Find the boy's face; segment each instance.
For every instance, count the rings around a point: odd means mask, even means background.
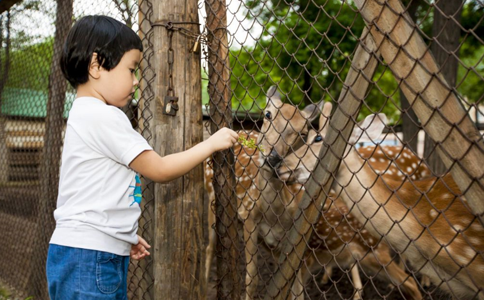
[[[117,66],[109,71],[102,68],[99,71],[99,76],[97,81],[96,79],[96,90],[102,98],[105,103],[118,107],[122,107],[126,105],[133,99],[135,90],[139,83],[138,79],[136,77],[136,73],[141,57],[141,52],[136,49],[135,50],[131,50],[125,53]]]

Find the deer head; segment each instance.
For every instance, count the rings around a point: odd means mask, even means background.
[[[331,108],[331,104],[326,104],[322,101],[317,104],[311,104],[300,110],[296,107],[292,105],[283,103],[276,86],[272,86],[267,92],[266,105],[264,112],[264,120],[258,142],[264,148],[264,153],[259,157],[261,164],[267,163],[272,168],[276,167],[287,154],[293,151],[303,144],[307,133],[309,125],[323,110],[323,114],[329,115]]]

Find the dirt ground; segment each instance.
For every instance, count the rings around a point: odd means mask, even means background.
[[[305,286],[305,299],[318,300],[326,299],[330,300],[347,299],[353,299],[354,293],[354,289],[350,279],[350,274],[335,268],[333,271],[332,280],[326,284],[321,284],[323,272],[321,272]],[[367,278],[360,270],[360,275],[363,285],[363,299],[375,300],[379,299],[394,300],[402,300],[407,299],[396,289],[389,286],[388,282],[375,278]],[[264,247],[260,247],[260,257],[258,261],[258,267],[261,273],[261,279],[258,286],[258,295],[256,299],[263,299],[271,277],[272,270],[276,269],[272,254]],[[215,257],[211,267],[208,286],[207,299],[213,300],[217,298],[217,289],[216,291],[217,280],[216,257]],[[449,296],[430,286],[425,292],[421,290],[424,299],[441,300],[448,300],[453,299]],[[245,286],[244,282],[245,272],[245,259],[242,252],[239,267],[243,299],[245,299]]]

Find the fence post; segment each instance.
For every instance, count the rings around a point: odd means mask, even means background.
[[[191,51],[196,37],[199,33],[197,0],[189,1],[151,1],[153,12],[145,17],[150,19],[154,30],[148,34],[153,47],[152,68],[156,75],[153,84],[154,101],[148,104],[153,116],[149,126],[152,130],[154,150],[163,156],[188,149],[202,141],[203,136],[201,98],[201,66],[200,55]],[[202,164],[180,178],[165,184],[155,184],[154,240],[152,246],[154,284],[153,293],[154,299],[176,300],[181,299],[205,299],[204,268],[204,246],[202,221],[203,207],[203,175]],[[164,101],[170,86],[173,90],[174,96],[178,97],[178,110],[175,116],[163,114],[167,107]]]
[[[6,124],[6,119],[1,114],[0,117],[0,183],[4,183],[8,181],[9,164],[8,159],[9,159],[7,143],[7,134],[5,126]]]
[[[457,98],[454,92],[448,85],[426,45],[415,29],[415,25],[399,0],[389,0],[382,2],[374,0],[354,0],[366,23],[372,26],[371,33],[380,50],[383,57],[397,80],[402,80],[401,88],[420,120],[426,133],[437,143],[437,150],[446,167],[450,170],[453,178],[465,196],[473,212],[484,226],[484,173],[484,169],[479,162],[484,161],[484,142],[480,134]]]
[[[301,262],[304,257],[307,247],[306,241],[310,240],[313,230],[311,226],[319,221],[321,210],[327,198],[333,179],[332,175],[336,172],[346,147],[346,142],[351,134],[360,109],[375,71],[378,65],[378,60],[375,56],[376,46],[369,32],[365,29],[362,34],[361,41],[356,50],[351,67],[346,77],[342,91],[339,97],[337,109],[331,118],[326,138],[328,146],[324,146],[319,153],[319,159],[311,180],[309,179],[297,213],[294,217],[296,222],[289,232],[287,240],[279,257],[278,268],[270,283],[265,299],[287,299],[296,274],[300,269]]]
[[[238,240],[237,227],[238,223],[237,210],[237,204],[234,193],[235,189],[234,158],[233,153],[229,150],[217,153],[213,157],[214,177],[214,186],[216,198],[216,230],[218,238],[217,243],[217,274],[220,281],[217,292],[217,299],[240,299],[240,276],[237,269],[239,253],[236,246]],[[208,72],[209,78],[208,91],[210,100],[211,133],[223,127],[232,127],[231,91],[230,86],[230,72],[229,49],[227,33],[227,6],[225,0],[205,0],[206,18],[206,25],[208,38]]]
[[[62,74],[59,62],[65,40],[72,25],[73,5],[73,0],[58,0],[56,11],[56,29],[54,41],[54,51],[51,63],[51,72],[49,78],[49,96],[46,110],[44,144],[40,169],[40,182],[41,192],[39,197],[37,215],[37,228],[34,238],[33,253],[30,270],[31,274],[28,282],[29,296],[35,296],[36,299],[48,299],[47,286],[45,270],[48,246],[49,241],[55,227],[55,223],[53,215],[56,205],[58,191],[61,154],[61,150],[63,143],[62,133],[65,123],[63,115],[64,111],[65,98],[67,87],[67,82]]]

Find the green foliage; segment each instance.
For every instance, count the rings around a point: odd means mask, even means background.
[[[53,47],[53,39],[47,39],[44,42],[24,47],[10,53],[10,69],[8,79],[6,85],[8,87],[22,89],[26,89],[38,91],[48,92],[48,83],[50,71],[50,66],[52,61]],[[4,57],[3,51],[0,55],[3,61]]]
[[[254,46],[230,50],[230,61],[232,70],[231,83],[233,94],[232,103],[235,111],[261,111],[265,105],[265,93],[271,85],[277,84],[283,94],[288,97],[283,101],[302,106],[320,101],[336,101],[340,93],[360,36],[365,24],[352,2],[344,2],[337,0],[299,0],[289,1],[270,0],[266,1],[251,0],[246,2],[246,6],[251,10],[246,13],[248,18],[256,18],[264,27],[261,37]],[[474,1],[467,1],[462,12],[462,26],[473,31],[463,32],[460,57],[463,63],[459,68],[459,78],[462,82],[457,90],[472,101],[479,101],[484,96],[484,69],[481,58],[484,54],[482,42],[478,37],[484,35],[483,8]],[[400,98],[399,85],[390,70],[385,66],[380,65],[373,78],[376,84],[372,85],[362,110],[362,115],[374,112],[384,112],[389,117],[390,123],[397,123],[400,119]],[[428,44],[432,42],[433,7],[421,0],[415,11],[415,16],[418,32]],[[410,1],[404,1],[404,5],[409,5]]]
[[[290,5],[280,2],[272,3],[271,7],[272,13],[255,2],[248,3],[253,7],[253,14],[263,16],[265,25],[261,38],[255,46],[231,51],[230,55],[231,65],[233,72],[231,80],[232,88],[234,92],[233,103],[238,110],[259,111],[265,106],[265,93],[270,86],[278,84],[283,94],[287,95],[286,101],[296,105],[304,106],[308,104],[337,98],[341,90],[344,79],[339,76],[347,72],[351,57],[363,28],[363,22],[353,8],[336,0],[313,2],[315,1],[299,0]]]
[[[482,102],[484,99],[484,65],[483,61],[484,55],[484,46],[480,46],[465,56],[461,58],[462,64],[459,65],[458,74],[456,85],[459,92],[466,100],[471,103]],[[464,45],[462,51],[463,52],[467,52],[466,45]],[[475,47],[471,45],[470,47]]]
[[[7,289],[0,287],[0,300],[7,300],[11,295],[11,294]]]
[[[257,149],[261,152],[264,152],[264,150],[262,146],[256,144],[256,143],[255,139],[252,138],[248,140],[243,136],[241,136],[243,135],[239,136],[238,141],[241,145],[246,147],[250,149]]]

